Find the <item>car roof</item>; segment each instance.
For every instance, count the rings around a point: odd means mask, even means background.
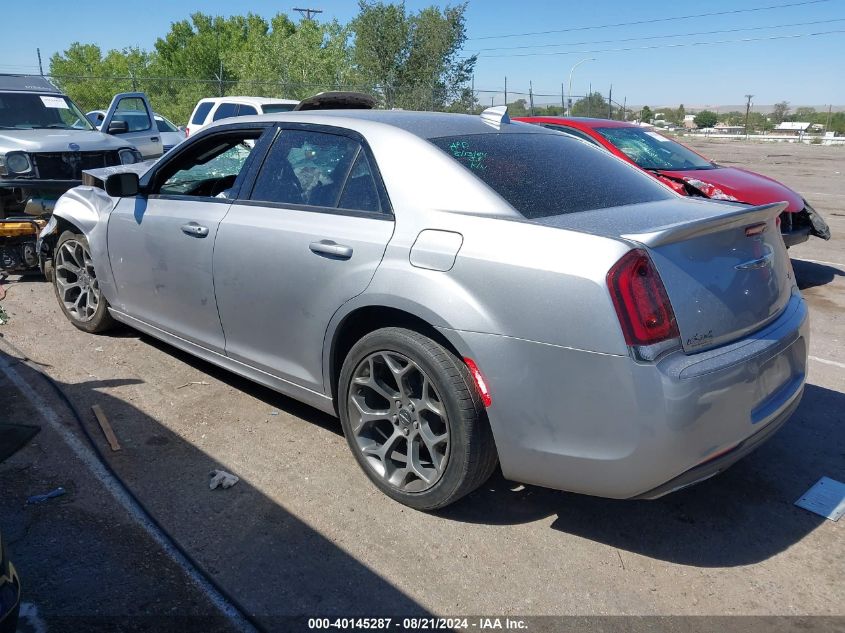
[[[252,105],[285,104],[296,104],[300,102],[294,99],[272,98],[245,96],[229,96],[227,97],[217,97],[201,99],[200,102],[220,103],[225,102]]]
[[[587,117],[571,117],[549,116],[536,116],[532,117],[518,117],[516,120],[534,123],[565,124],[575,128],[584,129],[609,128],[634,127],[641,127],[633,123],[622,121],[607,119]]]
[[[539,126],[516,122],[499,125],[492,124],[477,115],[397,110],[363,110],[357,109],[339,110],[313,110],[301,112],[290,112],[225,119],[213,123],[209,128],[225,125],[272,121],[283,122],[295,122],[342,127],[362,131],[369,126],[389,126],[400,129],[425,139],[453,136],[495,133],[523,133],[554,134],[555,132]]]
[[[32,75],[0,74],[0,91],[13,92],[26,92],[47,93],[62,94],[60,90],[44,77],[40,76]]]

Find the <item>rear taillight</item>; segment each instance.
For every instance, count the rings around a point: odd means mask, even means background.
[[[186,137],[190,136],[190,127],[186,126],[185,131]]]
[[[627,252],[611,269],[607,275],[607,283],[626,342],[631,347],[647,347],[678,339],[680,335],[669,299],[662,281],[649,256],[645,251],[638,249]],[[643,359],[652,360],[655,354],[643,354]]]

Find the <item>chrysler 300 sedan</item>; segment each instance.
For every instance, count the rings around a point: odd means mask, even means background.
[[[390,111],[317,111],[242,118],[209,126],[144,171],[140,166],[90,172],[88,183],[65,194],[41,237],[41,255],[51,268],[58,304],[76,328],[98,333],[118,321],[339,417],[352,454],[372,482],[393,499],[422,510],[446,506],[481,485],[499,463],[507,479],[612,498],[654,498],[717,474],[770,436],[793,414],[803,392],[808,344],[807,308],[797,288],[776,219],[784,203],[752,207],[681,197],[626,162],[579,140],[542,127],[511,122],[502,108],[478,116]]]

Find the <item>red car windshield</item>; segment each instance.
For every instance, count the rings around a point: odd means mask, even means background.
[[[594,128],[604,137],[641,168],[651,170],[665,170],[678,171],[715,169],[715,165],[682,145],[656,132],[634,127],[614,127],[610,128]]]

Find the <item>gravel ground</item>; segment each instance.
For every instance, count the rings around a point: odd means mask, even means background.
[[[124,448],[111,454],[92,416],[86,422],[114,468],[163,525],[215,579],[270,628],[282,630],[282,616],[421,615],[845,615],[843,527],[792,505],[822,475],[845,481],[845,350],[842,340],[845,279],[845,148],[700,142],[695,147],[716,160],[768,174],[801,191],[828,220],[835,236],[829,243],[815,239],[792,250],[794,268],[812,309],[811,368],[805,397],[793,420],[764,446],[721,476],[657,501],[611,501],[513,484],[499,475],[460,504],[435,514],[418,513],[392,502],[371,485],[352,459],[336,420],[125,328],[100,337],[76,331],[59,312],[50,285],[33,279],[14,280],[2,305],[11,317],[0,333],[58,380],[83,412],[100,403]],[[21,497],[55,484],[69,489],[65,498],[40,512],[60,530],[66,513],[85,513],[93,490],[85,472],[46,429],[33,445],[0,466],[0,482],[11,479],[0,502],[0,528],[17,536],[11,550],[43,614],[60,612],[66,585],[49,581],[52,570],[85,555],[50,537],[48,528],[24,535],[28,513],[19,509]],[[94,523],[91,529],[74,531],[73,541],[83,549],[129,548],[125,556],[110,557],[111,575],[134,574],[146,543],[124,530],[123,519]],[[73,593],[78,613],[102,613],[99,574],[90,568],[90,591]],[[227,491],[209,491],[208,472],[219,467],[241,476],[241,482]],[[140,581],[122,590],[126,601],[146,591]],[[64,409],[55,406],[71,433],[79,433]],[[32,387],[41,394],[46,388],[39,378],[30,375]],[[215,611],[201,600],[198,614]],[[114,598],[113,613],[126,603]],[[167,604],[183,602],[175,592]]]

